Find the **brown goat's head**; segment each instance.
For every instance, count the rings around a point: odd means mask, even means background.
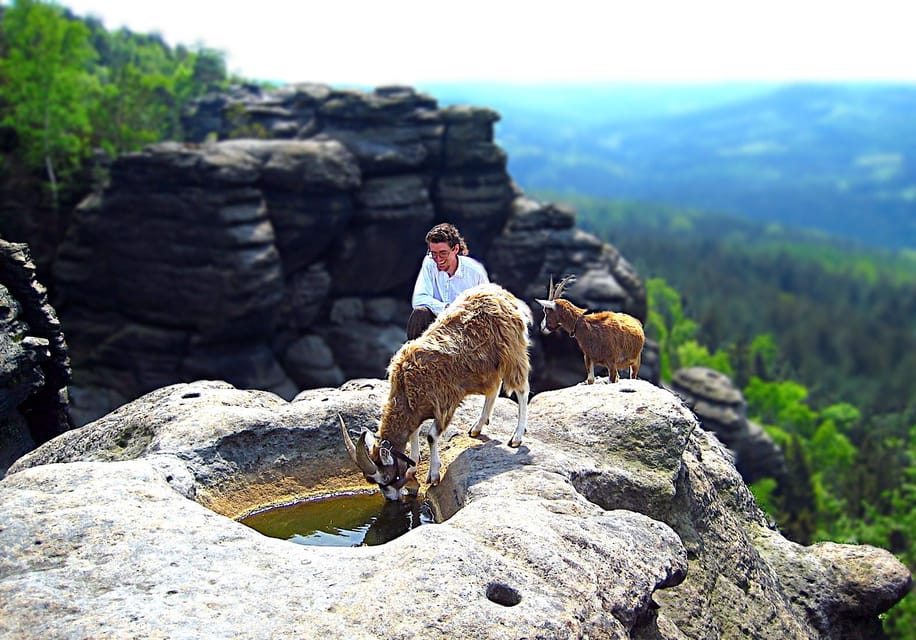
[[[368,482],[377,484],[386,500],[395,501],[400,499],[403,488],[409,484],[413,486],[418,484],[415,478],[417,463],[395,448],[386,440],[377,440],[376,436],[369,431],[362,431],[355,445],[350,437],[342,417],[338,414],[344,443],[350,457],[361,471]]]
[[[535,299],[542,307],[545,314],[540,326],[542,333],[548,334],[556,330],[559,326],[559,320],[556,311],[557,306],[555,300],[563,294],[565,287],[575,281],[575,275],[570,275],[565,277],[554,287],[552,275],[551,275],[548,291],[548,296],[547,300]]]

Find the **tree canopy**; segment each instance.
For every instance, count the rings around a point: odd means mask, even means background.
[[[41,171],[54,191],[97,147],[112,155],[135,150],[153,141],[182,138],[180,112],[189,100],[225,86],[228,81],[223,53],[209,48],[170,47],[157,36],[135,34],[125,28],[109,33],[97,19],[76,17],[57,3],[38,0],[15,0],[2,10],[0,34],[0,86],[3,90],[0,105],[0,124],[14,142],[6,144],[5,164],[18,162],[30,170]]]

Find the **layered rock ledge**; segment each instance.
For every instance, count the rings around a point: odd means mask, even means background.
[[[437,222],[451,222],[461,230],[474,257],[483,261],[492,277],[540,313],[533,297],[544,297],[550,276],[579,275],[570,299],[593,310],[610,309],[646,318],[646,292],[641,278],[618,250],[577,228],[573,211],[527,199],[508,173],[506,152],[495,142],[496,111],[480,107],[439,105],[434,98],[406,87],[387,87],[364,93],[305,83],[271,91],[245,86],[192,104],[184,123],[193,142],[165,142],[117,157],[109,167],[109,178],[74,210],[52,269],[55,307],[66,330],[73,366],[69,415],[79,427],[150,391],[175,383],[218,377],[240,388],[267,390],[290,400],[302,389],[337,386],[349,379],[384,376],[390,358],[405,340],[412,291],[425,251],[424,234]],[[532,335],[533,386],[536,391],[573,384],[584,378],[580,355],[573,339]],[[643,359],[642,378],[657,380],[657,348],[650,344]]]
[[[445,438],[443,484],[430,491],[443,523],[418,528],[380,547],[335,548],[305,547],[265,537],[233,520],[254,507],[364,486],[339,443],[338,411],[353,431],[376,426],[388,382],[362,378],[336,387],[303,391],[290,403],[269,392],[242,391],[222,382],[198,382],[161,388],[80,429],[69,431],[19,460],[0,483],[0,635],[12,638],[208,637],[213,638],[665,638],[872,638],[881,632],[877,616],[901,599],[912,583],[908,570],[888,552],[874,547],[827,544],[800,547],[770,528],[720,443],[702,429],[680,399],[640,379],[538,393],[530,403],[529,432],[521,449],[507,448],[518,406],[502,397],[482,439],[462,435],[481,410],[481,397],[466,400]]]

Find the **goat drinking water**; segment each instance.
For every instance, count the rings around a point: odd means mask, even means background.
[[[575,280],[575,276],[567,276],[554,287],[552,277],[549,286],[547,300],[536,299],[545,312],[540,328],[545,335],[561,327],[576,340],[583,354],[588,384],[593,384],[595,379],[594,365],[605,366],[609,372],[609,381],[614,383],[619,380],[618,369],[629,368],[630,378],[634,378],[638,375],[645,338],[643,327],[639,320],[628,314],[609,311],[604,311],[586,315],[587,311],[560,297],[566,285]]]
[[[468,433],[476,437],[488,423],[501,388],[515,393],[519,405],[518,424],[508,446],[519,447],[526,429],[529,382],[528,326],[533,321],[528,307],[499,285],[489,283],[466,290],[416,339],[406,342],[392,358],[388,366],[389,397],[382,410],[381,421],[377,435],[364,430],[355,445],[349,436],[342,418],[340,422],[344,442],[351,458],[369,481],[378,484],[386,500],[398,500],[405,485],[418,486],[415,477],[419,451],[419,428],[426,419],[435,419],[427,437],[430,450],[428,483],[435,486],[440,480],[439,438],[446,429],[459,405],[468,394],[483,394],[485,401],[480,418]],[[411,447],[410,458],[404,452],[409,440]]]

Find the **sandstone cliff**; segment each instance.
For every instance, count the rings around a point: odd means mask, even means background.
[[[184,120],[194,142],[161,144],[117,159],[110,168],[110,181],[82,203],[74,213],[54,266],[56,307],[66,328],[74,371],[70,412],[80,425],[144,393],[174,382],[224,378],[239,387],[269,390],[289,399],[302,389],[338,385],[348,378],[383,376],[390,356],[403,342],[413,283],[425,250],[423,239],[431,225],[445,220],[456,224],[494,279],[534,306],[533,297],[544,295],[549,277],[575,273],[580,278],[568,295],[582,307],[623,310],[645,320],[646,304],[643,282],[617,250],[576,228],[573,211],[527,199],[507,174],[505,153],[494,141],[495,112],[486,108],[439,107],[433,98],[404,87],[381,88],[372,92],[340,91],[321,85],[297,85],[270,92],[244,87],[198,102]],[[533,388],[538,390],[573,384],[585,376],[574,342],[565,336],[535,337]],[[644,357],[643,378],[656,379],[655,352],[650,344]]]
[[[365,487],[339,441],[338,411],[353,430],[375,427],[387,389],[386,381],[362,378],[339,387],[304,391],[291,404],[268,392],[239,390],[218,381],[162,387],[83,428],[72,430],[21,459],[0,483],[0,636],[11,638],[165,637],[252,638],[580,638],[865,640],[881,637],[878,615],[900,600],[911,586],[911,574],[889,552],[871,547],[823,543],[804,548],[785,539],[769,525],[721,445],[671,393],[640,380],[572,387],[540,393],[531,401],[528,433],[521,449],[507,448],[518,407],[501,397],[482,439],[463,435],[479,414],[482,398],[468,398],[445,435],[443,484],[429,492],[444,522],[417,528],[383,546],[351,548],[306,547],[264,537],[231,519],[263,505]]]

